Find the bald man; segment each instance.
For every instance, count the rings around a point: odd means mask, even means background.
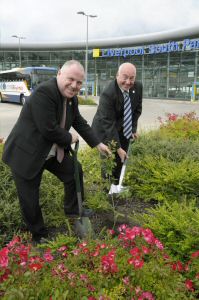
[[[122,164],[127,156],[127,151],[130,139],[132,138],[136,138],[137,124],[142,111],[142,84],[136,81],[136,67],[132,64],[127,62],[120,65],[115,79],[108,84],[103,91],[100,97],[98,108],[93,120],[92,127],[99,139],[103,141],[106,145],[112,141],[116,142],[116,157],[115,159],[116,165],[112,173],[112,183],[118,185]],[[102,176],[106,179],[106,171],[103,169]]]

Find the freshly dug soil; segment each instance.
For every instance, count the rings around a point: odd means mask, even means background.
[[[115,219],[113,212],[103,212],[95,213],[90,219],[92,226],[93,229],[96,234],[99,233],[106,228],[109,229],[116,228],[120,225],[123,224],[127,224],[130,226],[137,226],[141,225],[132,217],[137,213],[147,213],[147,208],[152,208],[156,206],[158,202],[156,201],[145,202],[141,200],[133,198],[131,199],[124,199],[116,198],[114,201],[115,208],[116,212]]]

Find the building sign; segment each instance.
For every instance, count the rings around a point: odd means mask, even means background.
[[[172,41],[162,44],[153,44],[145,46],[136,47],[120,48],[98,49],[93,49],[93,57],[97,58],[98,57],[115,57],[113,56],[119,57],[136,56],[140,56],[146,54],[156,54],[174,52],[182,51],[199,49],[199,39],[195,40],[185,39],[185,40],[180,42]]]
[[[93,49],[93,57],[95,57],[95,58],[100,56],[100,49]]]

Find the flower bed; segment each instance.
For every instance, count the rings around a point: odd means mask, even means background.
[[[41,248],[36,249],[30,244],[23,243],[19,237],[14,237],[0,252],[0,280],[1,284],[0,293],[2,299],[47,299],[51,300],[58,299],[82,299],[95,300],[128,299],[132,300],[151,299],[196,299],[199,295],[199,250],[193,253],[187,262],[173,261],[166,252],[163,245],[154,235],[150,229],[135,226],[131,228],[126,225],[121,225],[117,232],[109,230],[105,240],[74,242],[69,241],[61,244],[61,240],[41,246]]]

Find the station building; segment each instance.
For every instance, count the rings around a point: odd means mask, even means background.
[[[131,62],[137,66],[137,80],[141,81],[144,87],[143,94],[144,98],[174,99],[187,100],[199,100],[199,86],[199,26],[187,28],[126,37],[95,40],[89,40],[88,45],[88,93],[94,95],[100,95],[102,90],[109,80],[115,78],[118,67],[122,62]],[[14,68],[19,66],[19,58],[21,55],[21,64],[23,67],[30,66],[49,66],[59,68],[66,60],[75,59],[79,61],[84,65],[85,61],[86,46],[85,42],[42,43],[36,43],[34,44],[26,43],[22,40],[20,44],[16,43],[4,44],[0,44],[0,71]]]

